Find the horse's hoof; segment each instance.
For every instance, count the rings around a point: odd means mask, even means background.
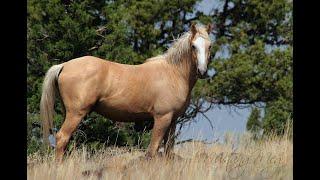
[[[87,170],[82,172],[83,177],[84,176],[88,176],[93,175],[98,177],[99,178],[103,177],[102,176],[102,174],[104,170],[104,168],[99,169],[94,171],[92,170]]]
[[[61,165],[62,164],[64,160],[63,161],[63,157],[55,157],[54,161],[55,161],[56,164]]]
[[[169,153],[171,154],[166,155],[166,158],[169,160],[183,160],[183,158],[181,156],[174,153]]]
[[[153,156],[149,155],[151,154],[147,154],[143,157],[144,156],[140,157],[147,161],[149,161],[153,159]]]
[[[82,175],[85,176],[90,176],[91,172],[90,170],[86,170],[82,172]]]

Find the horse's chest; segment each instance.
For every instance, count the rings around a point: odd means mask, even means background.
[[[170,96],[166,96],[158,98],[154,105],[154,112],[157,114],[165,114],[169,112],[173,112],[178,115],[179,115],[184,112],[189,103],[190,98],[189,97],[188,95],[176,94],[171,94]]]

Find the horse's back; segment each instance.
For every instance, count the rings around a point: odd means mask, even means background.
[[[75,73],[79,71],[89,70],[95,68],[97,68],[94,70],[97,70],[103,66],[104,66],[111,61],[103,60],[103,59],[91,56],[85,56],[77,58],[76,58],[63,63],[64,69],[67,69],[71,71],[72,72],[67,72],[70,73],[74,72]]]

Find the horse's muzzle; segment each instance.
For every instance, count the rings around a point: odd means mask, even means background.
[[[197,74],[198,78],[203,79],[210,77],[209,76],[207,72],[207,70],[203,72],[198,69],[197,72]]]

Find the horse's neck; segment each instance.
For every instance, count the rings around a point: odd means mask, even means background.
[[[195,84],[197,79],[196,72],[196,66],[193,62],[191,58],[191,55],[186,55],[180,58],[182,59],[179,60],[179,64],[175,64],[176,67],[180,75],[185,81],[188,85],[189,92],[190,91],[191,91]]]

